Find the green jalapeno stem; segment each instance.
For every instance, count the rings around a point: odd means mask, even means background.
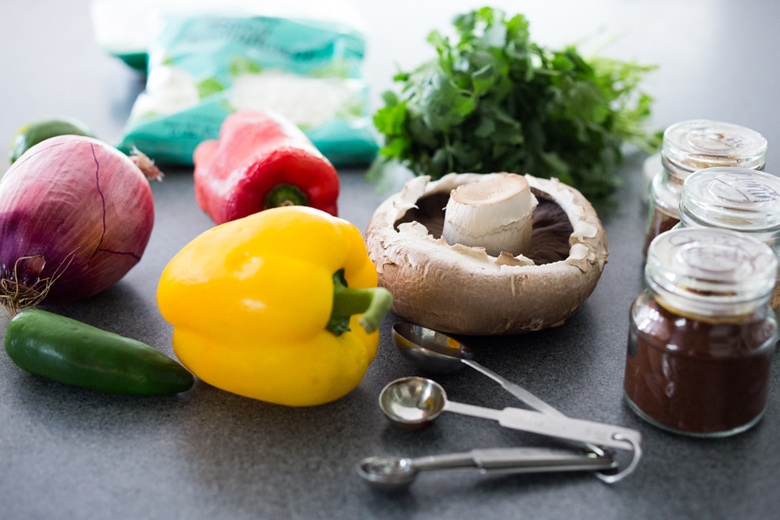
[[[391,309],[393,301],[392,294],[387,289],[379,287],[371,288],[348,288],[344,273],[342,269],[333,274],[334,289],[333,298],[333,306],[330,319],[326,328],[337,336],[350,330],[349,325],[349,318],[355,314],[362,314],[359,323],[368,334],[377,330],[385,316]]]

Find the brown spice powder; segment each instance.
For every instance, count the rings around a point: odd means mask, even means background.
[[[740,322],[711,323],[683,317],[669,311],[652,299],[643,302],[640,298],[632,324],[628,347],[624,387],[626,397],[645,415],[662,426],[676,431],[702,435],[729,432],[750,424],[762,415],[767,399],[771,364],[775,349],[774,341],[776,325],[757,315]]]
[[[659,208],[654,206],[651,214],[648,220],[648,224],[645,237],[645,241],[643,247],[643,256],[646,256],[650,244],[654,238],[663,233],[670,230],[680,222],[679,218],[670,215],[664,212]]]

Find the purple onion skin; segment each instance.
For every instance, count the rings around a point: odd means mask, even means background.
[[[117,283],[142,257],[150,237],[154,221],[154,209],[152,193],[148,180],[132,160],[106,143],[87,137],[69,135],[50,138],[32,147],[19,158],[0,180],[0,290],[7,307],[16,308],[28,306],[30,302],[18,301],[19,287],[43,290],[40,299],[32,303],[57,304],[73,302],[93,296]]]

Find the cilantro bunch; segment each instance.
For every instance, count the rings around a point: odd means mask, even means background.
[[[471,173],[507,172],[526,173],[545,178],[555,177],[577,188],[587,197],[599,197],[610,194],[619,184],[617,172],[623,142],[629,142],[648,152],[654,152],[660,143],[661,133],[646,130],[645,123],[650,114],[652,98],[639,90],[640,81],[655,67],[603,58],[584,59],[573,45],[561,50],[548,50],[530,42],[528,20],[519,14],[507,19],[503,11],[486,7],[459,16],[453,21],[458,37],[453,41],[434,30],[427,39],[436,49],[438,57],[409,72],[400,72],[392,79],[402,85],[399,94],[389,90],[382,95],[385,105],[374,114],[374,124],[385,139],[378,164],[397,160],[417,175],[428,175],[436,179],[449,172]]]

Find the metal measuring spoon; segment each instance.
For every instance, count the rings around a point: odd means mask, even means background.
[[[392,335],[395,344],[401,354],[424,371],[434,373],[448,373],[469,366],[498,383],[507,391],[531,408],[549,416],[562,418],[566,417],[563,413],[540,399],[527,390],[495,373],[473,360],[473,353],[468,346],[443,333],[415,324],[399,322],[393,326]],[[619,438],[632,445],[633,458],[624,469],[615,474],[595,473],[596,477],[608,484],[615,483],[632,473],[641,458],[640,438],[638,432],[636,437],[631,436],[623,438],[620,434],[616,434]],[[600,456],[606,455],[605,451],[592,443],[585,442],[584,446]],[[421,422],[417,427],[423,427],[425,423]],[[406,428],[412,428],[412,424],[407,424]]]
[[[365,458],[357,467],[358,474],[372,487],[384,491],[396,491],[405,489],[412,484],[420,472],[427,471],[465,469],[476,469],[484,474],[491,473],[506,474],[563,471],[592,471],[616,468],[617,464],[611,455],[599,456],[590,452],[543,448],[525,448],[516,448],[477,449],[468,452],[436,455],[416,458],[409,458],[382,456]]]
[[[527,390],[495,373],[473,360],[474,354],[468,346],[447,335],[419,325],[398,322],[393,327],[393,340],[400,353],[407,359],[427,373],[446,373],[456,371],[467,365],[498,383],[506,390],[533,409],[543,413],[563,417],[564,414],[540,399]]]
[[[443,387],[430,379],[419,377],[407,377],[393,381],[383,388],[379,398],[380,408],[389,420],[395,424],[408,429],[418,429],[431,423],[444,411],[493,420],[504,427],[581,443],[590,443],[600,446],[636,451],[641,438],[640,433],[626,428],[589,421],[548,415],[517,408],[492,409],[449,401]]]

